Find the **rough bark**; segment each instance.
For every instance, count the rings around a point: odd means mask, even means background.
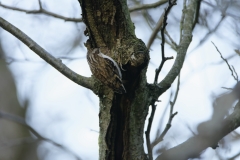
[[[143,42],[135,36],[134,25],[131,21],[126,1],[122,0],[102,1],[80,0],[82,11],[83,20],[86,25],[86,29],[85,34],[89,36],[89,38],[85,45],[88,49],[99,48],[106,54],[111,57],[120,64],[125,71],[122,71],[124,84],[127,93],[122,95],[115,93],[108,88],[100,84],[98,95],[100,99],[100,108],[99,119],[100,123],[99,150],[99,159],[146,159],[143,147],[143,140],[144,124],[148,109],[148,93],[145,74],[147,65],[149,60],[148,50]],[[104,50],[108,50],[111,52],[104,52]]]

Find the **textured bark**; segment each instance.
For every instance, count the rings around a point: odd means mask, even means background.
[[[141,40],[136,38],[134,31],[134,26],[131,21],[126,1],[122,0],[102,1],[80,0],[82,11],[83,20],[87,27],[85,33],[89,38],[85,45],[90,50],[94,48],[100,48],[103,53],[111,57],[122,66],[125,71],[122,71],[124,84],[127,92],[126,94],[119,94],[115,93],[109,88],[100,84],[98,95],[100,99],[100,108],[99,119],[100,123],[99,150],[99,159],[146,159],[143,147],[144,122],[148,111],[148,92],[145,74],[149,58],[148,51],[145,45]]]

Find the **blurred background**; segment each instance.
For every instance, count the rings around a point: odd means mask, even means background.
[[[89,160],[98,159],[98,103],[98,97],[89,90],[74,83],[53,68],[11,34],[0,28],[0,160],[74,160],[78,159]],[[228,0],[202,0],[200,6],[199,17],[193,32],[193,39],[188,51],[181,73],[180,88],[174,110],[178,112],[172,122],[172,127],[166,135],[164,141],[154,147],[155,158],[161,150],[173,147],[185,141],[190,137],[198,133],[199,124],[212,118],[213,111],[213,104],[217,96],[230,92],[228,88],[233,88],[237,81],[232,75],[227,64],[223,60],[213,44],[214,43],[235,73],[240,74],[240,1]],[[20,29],[51,54],[56,57],[62,59],[63,63],[76,72],[84,76],[92,76],[86,60],[86,49],[83,44],[88,38],[84,36],[85,24],[79,21],[81,14],[80,6],[78,0],[41,0],[41,7],[50,14],[38,13],[29,13],[28,11],[39,10],[39,0],[0,0],[0,16]],[[153,4],[161,1],[147,0],[128,0],[128,6],[132,9],[131,16],[136,28],[136,35],[147,44],[156,25],[167,3],[158,6],[150,9],[133,10],[134,7],[144,4]],[[240,151],[239,145],[240,139],[240,130],[238,129],[222,139],[217,150],[209,148],[203,152],[199,159],[213,160],[224,159],[239,159]],[[150,138],[153,142],[164,129],[169,117],[170,102],[174,98],[177,86],[177,79],[171,88],[160,97],[161,102],[158,103]],[[168,17],[167,31],[174,42],[179,43],[181,15],[184,1],[178,0],[177,5],[173,7]],[[153,83],[155,72],[161,61],[161,37],[159,32],[150,47],[150,54],[151,58],[147,73],[148,82]],[[168,36],[164,55],[176,57],[176,52]],[[160,75],[159,80],[163,79],[173,65],[174,59],[166,62]],[[69,21],[51,16],[52,13],[73,19]],[[28,130],[33,129],[41,135],[37,136]],[[229,109],[230,114],[233,108]]]

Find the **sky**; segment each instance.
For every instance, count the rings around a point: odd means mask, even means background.
[[[17,87],[18,98],[21,105],[25,100],[29,100],[29,107],[27,111],[27,123],[32,126],[41,134],[69,148],[70,151],[78,155],[83,159],[96,160],[98,156],[98,133],[99,129],[98,124],[98,97],[89,90],[78,85],[68,79],[45,62],[22,43],[14,37],[1,29],[0,32],[0,41],[7,58],[8,57],[16,59],[8,65],[14,76]],[[215,34],[210,35],[206,41],[201,45],[197,47],[201,40],[207,32],[207,29],[197,26],[193,33],[193,39],[188,51],[181,73],[181,81],[179,95],[173,111],[178,111],[178,115],[173,119],[172,127],[166,136],[164,140],[159,146],[166,145],[170,148],[183,142],[197,131],[196,125],[207,120],[212,116],[212,102],[214,97],[226,91],[220,87],[226,87],[231,88],[237,83],[232,77],[227,65],[223,63],[218,52],[212,43],[213,41],[225,58],[235,54],[234,49],[240,49],[240,45],[236,48],[236,42],[239,42],[239,37],[230,30],[232,19],[227,17],[224,23],[218,29]],[[86,49],[83,44],[88,39],[83,34],[85,27],[83,23],[68,22],[41,14],[36,15],[0,8],[0,16],[13,24],[29,36],[46,50],[54,56],[62,58],[63,63],[76,72],[84,76],[92,76],[86,60]],[[81,13],[79,4],[77,0],[42,0],[43,9],[68,17],[80,18]],[[171,92],[176,93],[176,80],[170,89],[159,98],[162,102],[158,103],[151,134],[153,140],[157,129],[163,129],[168,119],[169,102]],[[70,153],[56,147],[44,141],[38,148],[38,153],[41,158],[46,151],[49,152],[42,158],[45,160],[75,160],[74,156]],[[147,72],[147,79],[149,83],[153,83],[155,71],[161,61],[160,40],[156,39],[150,49],[151,60]],[[136,12],[131,14],[134,23],[136,28],[136,35],[147,44],[149,38],[151,34],[151,29],[140,14],[140,12]],[[182,1],[180,0],[171,13],[167,30],[175,41],[179,42],[179,28],[176,28],[174,20],[179,19],[182,5]],[[38,1],[28,0],[1,0],[2,4],[13,6],[26,9],[38,9]],[[170,69],[175,60],[170,60],[165,63],[162,72],[160,73],[159,80],[163,79]],[[217,11],[209,15],[212,22],[211,28],[216,24],[221,17],[221,13]],[[157,21],[163,10],[163,7],[150,10],[153,20]],[[229,60],[229,63],[234,66],[239,76],[240,58],[239,56]],[[207,149],[202,156],[206,158],[217,159],[213,149]],[[176,57],[176,52],[166,44],[166,56],[171,56]],[[230,156],[238,152],[233,149],[227,152],[219,150],[220,154]],[[147,1],[144,3],[150,3],[155,1]],[[204,9],[209,7],[203,5]]]

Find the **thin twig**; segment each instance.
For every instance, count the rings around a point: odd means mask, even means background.
[[[160,1],[150,4],[144,4],[132,7],[133,8],[129,8],[129,12],[130,12],[146,9],[155,8],[166,3],[168,0],[160,0]]]
[[[238,75],[233,65],[232,64],[232,68],[235,74],[237,81],[238,83]]]
[[[176,4],[176,0],[174,0],[172,3],[171,0],[169,0],[169,4],[167,8],[165,10],[163,18],[163,25],[161,29],[162,42],[161,44],[162,60],[159,66],[156,70],[155,72],[156,72],[154,80],[154,84],[157,84],[159,74],[163,66],[163,65],[165,62],[166,61],[170,59],[173,59],[173,57],[165,57],[164,44],[165,46],[165,39],[164,32],[167,25],[167,16],[174,4],[175,6]]]
[[[152,151],[152,149],[150,139],[150,133],[153,120],[155,114],[156,106],[155,104],[150,105],[152,106],[152,110],[151,114],[149,118],[147,129],[147,131],[145,131],[147,146],[148,152],[148,156],[149,160],[153,160]]]
[[[161,40],[161,38],[162,37],[158,36],[158,33],[162,25],[163,20],[164,12],[162,14],[159,19],[157,23],[154,22],[154,21],[148,13],[147,10],[144,10],[143,12],[143,16],[151,30],[152,30],[152,32],[147,44],[147,48],[150,49],[151,46],[155,39],[158,38]],[[166,39],[165,43],[166,43],[172,47],[174,50],[175,46],[173,44]],[[155,27],[152,27],[153,26]]]
[[[4,8],[9,9],[16,11],[24,12],[28,14],[38,14],[40,13],[53,17],[67,21],[76,22],[82,22],[82,18],[71,18],[56,14],[57,13],[50,12],[42,8],[42,4],[41,4],[40,0],[39,1],[39,9],[37,10],[27,10],[15,7],[8,6],[3,4],[0,1],[0,6]]]
[[[179,113],[177,112],[173,113],[173,109],[177,99],[179,91],[180,85],[180,75],[179,73],[178,78],[177,87],[176,92],[172,103],[170,100],[170,109],[168,123],[167,123],[165,128],[163,132],[161,134],[155,141],[155,142],[152,143],[152,147],[156,146],[157,144],[161,142],[168,131],[171,127],[171,125],[173,118]]]
[[[4,29],[9,32],[16,37],[25,44],[33,51],[37,54],[49,64],[51,65],[60,72],[68,78],[74,82],[82,86],[92,90],[97,94],[97,92],[98,91],[94,90],[94,79],[90,77],[85,77],[80,75],[76,73],[70,69],[64,64],[62,62],[60,59],[57,59],[46,51],[29,37],[24,33],[20,30],[5,20],[1,17],[0,18],[0,26]]]
[[[178,76],[177,87],[175,96],[172,103],[171,102],[170,116],[171,116],[173,112],[173,108],[176,102],[178,96],[180,85],[180,73]],[[168,122],[169,123],[171,123],[170,118]]]
[[[53,140],[46,138],[37,132],[37,131],[27,124],[23,118],[19,116],[8,113],[1,111],[0,112],[0,118],[1,118],[12,121],[13,122],[20,124],[24,126],[40,140],[46,141],[53,144],[54,145],[70,153],[75,156],[76,159],[79,160],[80,160],[80,158],[72,152],[69,149],[62,145],[58,143],[53,141]]]
[[[233,91],[233,88],[221,87],[222,88],[228,90]]]
[[[42,6],[41,0],[38,0],[40,10],[43,9]]]
[[[227,60],[227,59],[224,58],[219,50],[216,45],[212,42],[212,43],[215,47],[218,52],[223,60],[224,60],[229,68],[229,69],[231,72],[232,76],[237,82],[238,84],[238,74],[237,76],[236,72],[234,68],[232,69]],[[235,72],[236,75],[234,75]],[[234,70],[234,71],[233,72],[233,70]]]

